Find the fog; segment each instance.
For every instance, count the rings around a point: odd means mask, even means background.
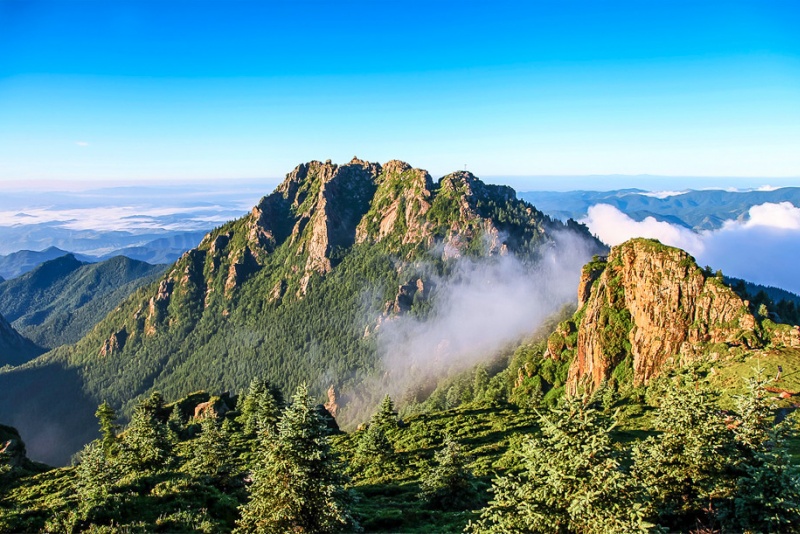
[[[397,400],[413,387],[469,368],[498,354],[500,350],[534,333],[545,320],[568,303],[576,301],[577,290],[581,269],[594,252],[594,244],[572,233],[562,232],[554,236],[554,241],[536,264],[527,265],[512,255],[493,256],[480,259],[458,259],[448,277],[421,275],[426,284],[434,283],[431,314],[423,320],[407,314],[384,319],[372,335],[377,336],[382,371],[379,378],[349,395],[346,420],[365,420],[375,408],[380,398],[387,393]],[[429,272],[424,265],[417,270]]]
[[[759,204],[750,208],[746,216],[740,219],[726,221],[719,230],[697,232],[649,217],[637,222],[611,205],[592,205],[584,222],[595,235],[608,244],[613,246],[633,237],[645,237],[659,239],[662,243],[684,249],[694,256],[701,266],[710,265],[714,270],[721,269],[724,274],[761,284],[778,287],[800,294],[800,279],[797,275],[797,266],[800,261],[800,209],[788,202]]]

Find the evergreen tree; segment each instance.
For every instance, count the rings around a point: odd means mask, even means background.
[[[580,401],[572,398],[548,415],[540,415],[541,435],[533,438],[523,446],[521,453],[524,468],[522,472],[497,478],[493,485],[494,498],[482,512],[479,521],[468,525],[468,530],[475,532],[534,532],[577,533],[644,532],[651,526],[644,522],[642,506],[636,502],[633,485],[615,458],[609,433],[615,425],[595,410],[584,406]]]
[[[302,532],[315,533],[351,531],[357,526],[348,509],[353,497],[344,487],[345,480],[339,462],[331,451],[327,427],[312,403],[305,385],[300,385],[293,397],[292,402],[277,425],[277,433],[266,432],[260,436],[259,458],[253,469],[249,501],[241,507],[241,516],[236,529],[241,533],[271,533]]]
[[[244,432],[249,435],[254,435],[269,428],[274,429],[280,416],[282,400],[276,390],[268,381],[256,378],[252,380],[247,393],[242,401],[241,415],[238,419],[243,426]]]
[[[468,507],[474,502],[476,490],[473,472],[466,466],[471,460],[470,456],[465,455],[461,446],[458,442],[447,436],[444,443],[444,448],[436,452],[434,458],[435,466],[423,476],[421,482],[421,498],[434,508],[445,509],[462,509]]]
[[[75,490],[78,497],[81,515],[85,520],[97,515],[99,510],[106,504],[112,487],[119,477],[119,473],[116,465],[109,457],[106,451],[104,442],[95,440],[86,445],[79,455],[79,462],[76,468]]]
[[[205,416],[201,422],[201,432],[199,436],[190,442],[190,457],[182,469],[198,478],[208,478],[223,483],[228,482],[234,467],[233,455],[230,446],[230,435],[217,421],[214,416]]]
[[[180,441],[184,428],[184,422],[180,408],[177,404],[175,404],[167,421],[167,428],[172,442],[176,444]]]
[[[383,427],[377,424],[371,424],[368,428],[360,433],[358,443],[353,461],[353,467],[357,469],[367,476],[373,476],[378,475],[384,472],[393,465],[395,452],[393,445],[386,435]]]
[[[733,490],[730,475],[730,460],[736,453],[730,432],[709,391],[689,375],[669,380],[654,422],[661,435],[650,437],[635,446],[633,452],[633,474],[649,502],[648,512],[656,522],[671,529],[684,530],[698,527],[712,528],[715,524],[718,507],[723,504]]]
[[[107,402],[103,402],[98,408],[95,414],[98,420],[102,437],[101,440],[103,450],[106,456],[112,455],[116,452],[117,444],[117,432],[119,427],[116,423],[117,415],[115,411]]]
[[[130,423],[120,438],[118,460],[125,473],[155,471],[165,468],[172,457],[173,442],[167,425],[157,415],[158,411],[163,408],[163,400],[158,393],[154,393],[151,397],[138,405],[135,409]]]
[[[380,427],[385,433],[397,428],[398,424],[398,415],[391,397],[387,394],[382,401],[377,412],[373,416],[370,425]]]
[[[489,384],[490,378],[484,365],[478,365],[475,370],[472,387],[473,391],[473,399],[480,402],[483,398]]]
[[[735,494],[729,505],[722,510],[721,519],[724,526],[730,531],[764,532],[790,532],[800,524],[800,475],[787,450],[787,439],[797,433],[790,418],[775,426],[773,417],[774,403],[768,396],[766,387],[769,382],[760,374],[747,381],[748,393],[737,398],[739,416],[733,426],[738,453],[735,464],[736,478]]]

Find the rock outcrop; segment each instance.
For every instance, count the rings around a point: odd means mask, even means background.
[[[123,327],[122,329],[112,334],[105,342],[101,348],[100,353],[101,357],[111,356],[119,351],[123,350],[128,337],[128,331]]]
[[[0,465],[8,465],[12,467],[22,467],[29,463],[29,461],[26,456],[26,450],[25,445],[20,436],[18,431],[13,427],[4,425],[0,425]]]
[[[665,246],[655,240],[633,239],[612,249],[607,259],[597,258],[585,268],[578,292],[580,307],[572,323],[578,328],[574,349],[575,355],[569,370],[567,389],[572,395],[580,390],[593,390],[619,366],[629,366],[634,384],[645,384],[658,375],[669,361],[688,362],[707,352],[710,346],[753,348],[762,343],[756,331],[756,321],[745,302],[717,277],[709,276],[697,266],[693,258],[682,250]],[[567,343],[567,335],[559,336],[557,332],[550,338],[548,353],[557,358],[562,348],[556,337]]]
[[[125,320],[109,319],[106,332],[128,332],[125,340],[118,336],[98,341],[94,350],[104,356],[117,355],[144,338],[163,334],[178,326],[189,330],[206,313],[230,319],[244,288],[252,278],[266,278],[259,293],[264,304],[274,307],[305,298],[313,285],[328,275],[356,244],[380,245],[382,253],[395,256],[399,262],[409,261],[422,251],[438,254],[445,260],[468,254],[503,254],[513,251],[528,253],[541,241],[549,239],[546,234],[551,226],[563,227],[529,205],[516,199],[513,188],[485,184],[466,170],[449,174],[435,183],[427,172],[395,159],[382,165],[354,158],[350,162],[340,166],[329,161],[311,161],[295,167],[273,193],[261,199],[248,215],[211,231],[196,248],[185,253],[157,283],[144,290],[135,306],[131,306]],[[431,287],[416,278],[401,288],[386,312],[396,314],[407,312],[415,299],[425,298]]]

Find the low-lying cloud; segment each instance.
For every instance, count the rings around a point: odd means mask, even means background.
[[[491,357],[510,344],[534,333],[544,320],[575,299],[582,266],[592,257],[594,244],[574,234],[564,232],[556,235],[552,245],[535,264],[526,264],[512,255],[475,259],[460,258],[447,277],[423,275],[424,283],[436,285],[432,297],[433,307],[429,316],[423,320],[406,314],[384,321],[376,331],[383,374],[379,384],[366,384],[363,389],[367,392],[361,402],[367,404],[377,402],[376,398],[369,399],[369,390],[376,390],[379,397],[388,392],[395,399],[402,398],[409,389],[437,378],[465,370]],[[356,417],[367,415],[372,406],[358,407],[359,402],[353,399],[348,411]]]
[[[206,206],[195,208],[177,207],[119,206],[69,209],[48,209],[36,208],[23,211],[0,211],[0,227],[12,227],[20,225],[49,224],[62,228],[73,230],[120,231],[152,230],[157,229],[183,231],[202,229],[222,223],[241,215],[241,211],[235,211],[219,206]]]
[[[655,238],[665,244],[686,250],[695,257],[700,265],[708,265],[715,269],[721,269],[725,274],[761,284],[775,286],[800,294],[800,280],[797,267],[800,261],[800,209],[789,202],[767,203],[751,207],[745,217],[737,220],[727,220],[719,230],[696,232],[683,227],[649,217],[641,221],[636,221],[613,206],[601,204],[589,208],[587,217],[583,221],[595,235],[608,244],[613,246],[633,237]]]

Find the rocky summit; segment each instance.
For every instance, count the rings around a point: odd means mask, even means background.
[[[447,276],[448,264],[457,259],[513,255],[530,262],[554,242],[555,233],[570,234],[598,253],[606,249],[581,224],[553,220],[517,197],[512,188],[486,184],[469,172],[459,171],[434,181],[428,173],[395,159],[382,165],[355,158],[344,166],[316,160],[296,166],[274,192],[261,199],[248,215],[214,229],[155,280],[132,293],[74,345],[57,348],[29,364],[0,375],[0,407],[0,418],[21,430],[32,458],[61,464],[96,431],[90,407],[106,401],[128,414],[138,398],[156,389],[172,399],[205,387],[240,390],[254,377],[266,377],[287,389],[307,380],[320,392],[352,388],[374,372],[379,362],[375,338],[366,334],[388,315],[410,313],[423,318],[435,294],[433,277]],[[66,398],[75,405],[49,420],[47,436],[28,414],[53,412],[52,406],[63,406]],[[53,387],[40,391],[30,386],[44,376]],[[52,440],[62,440],[63,447],[52,447]]]
[[[592,391],[613,376],[632,378],[634,385],[645,385],[667,368],[686,364],[702,357],[720,358],[761,348],[770,343],[795,348],[800,347],[799,327],[758,320],[749,303],[724,283],[722,278],[700,268],[687,252],[647,239],[633,239],[613,248],[607,257],[597,257],[584,268],[578,291],[578,310],[571,320],[562,323],[549,338],[547,356],[556,359],[573,356],[568,375],[567,391],[574,394],[580,391]]]

